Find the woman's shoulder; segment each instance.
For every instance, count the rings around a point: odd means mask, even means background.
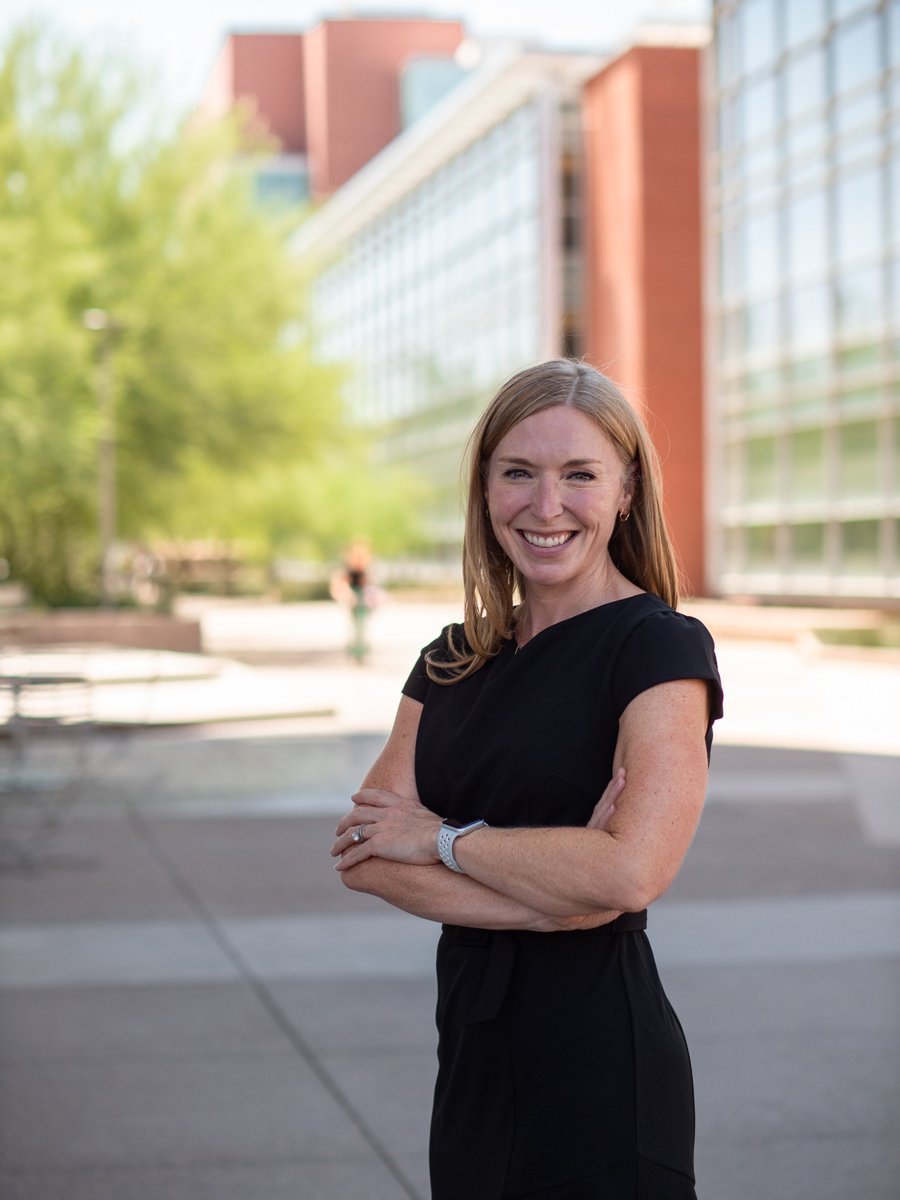
[[[660,599],[647,593],[642,604],[633,604],[623,629],[617,658],[613,672],[613,691],[617,698],[620,712],[635,694],[655,684],[686,678],[699,678],[708,682],[714,695],[712,712],[721,716],[721,685],[713,638],[704,624],[697,618],[674,609]]]
[[[633,598],[632,605],[627,605],[622,631],[622,642],[632,644],[635,649],[644,648],[645,652],[655,657],[669,653],[677,654],[687,648],[694,647],[710,653],[714,652],[713,638],[703,622],[690,614],[674,609],[660,598],[650,593],[644,593]]]
[[[441,664],[450,664],[455,662],[459,652],[468,653],[469,646],[463,623],[452,623],[443,627],[439,635],[421,649],[419,656],[402,690],[403,694],[424,702],[432,681],[428,674],[428,667],[440,669]]]

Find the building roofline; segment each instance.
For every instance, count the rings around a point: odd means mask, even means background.
[[[299,258],[322,259],[334,253],[349,238],[415,188],[455,155],[548,84],[567,90],[579,87],[605,65],[608,57],[598,54],[569,54],[523,50],[519,44],[506,44],[494,50],[436,106],[391,142],[330,197],[294,234],[289,245]]]

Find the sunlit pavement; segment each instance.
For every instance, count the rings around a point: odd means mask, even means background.
[[[343,657],[344,617],[333,605],[274,607],[203,604],[206,648],[224,664],[212,676],[175,679],[159,668],[136,682],[97,683],[97,701],[125,725],[93,739],[84,783],[34,868],[0,870],[0,1160],[0,1193],[7,1200],[259,1200],[427,1197],[425,1145],[434,1062],[432,955],[437,929],[340,888],[326,853],[335,821],[382,742],[414,653],[457,613],[454,604],[387,605],[373,617],[371,663],[359,669]],[[707,810],[682,874],[651,914],[650,933],[665,981],[687,1032],[695,1064],[698,1116],[698,1194],[702,1200],[896,1198],[900,1160],[894,1129],[900,1083],[900,664],[878,656],[835,657],[723,618],[718,645],[728,712],[717,733]],[[147,733],[131,728],[143,717],[158,726]],[[716,607],[701,609],[716,633]]]

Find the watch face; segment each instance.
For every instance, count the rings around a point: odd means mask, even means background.
[[[465,822],[452,819],[445,819],[442,823],[445,828],[466,832],[471,831],[481,827],[486,823],[483,820],[479,819],[473,821]]]

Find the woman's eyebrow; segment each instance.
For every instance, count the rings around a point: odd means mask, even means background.
[[[599,460],[585,459],[570,459],[561,465],[565,468],[593,465],[594,466],[599,466],[603,464]],[[497,459],[498,462],[531,467],[535,465],[532,461],[525,458],[507,456],[503,456]]]

